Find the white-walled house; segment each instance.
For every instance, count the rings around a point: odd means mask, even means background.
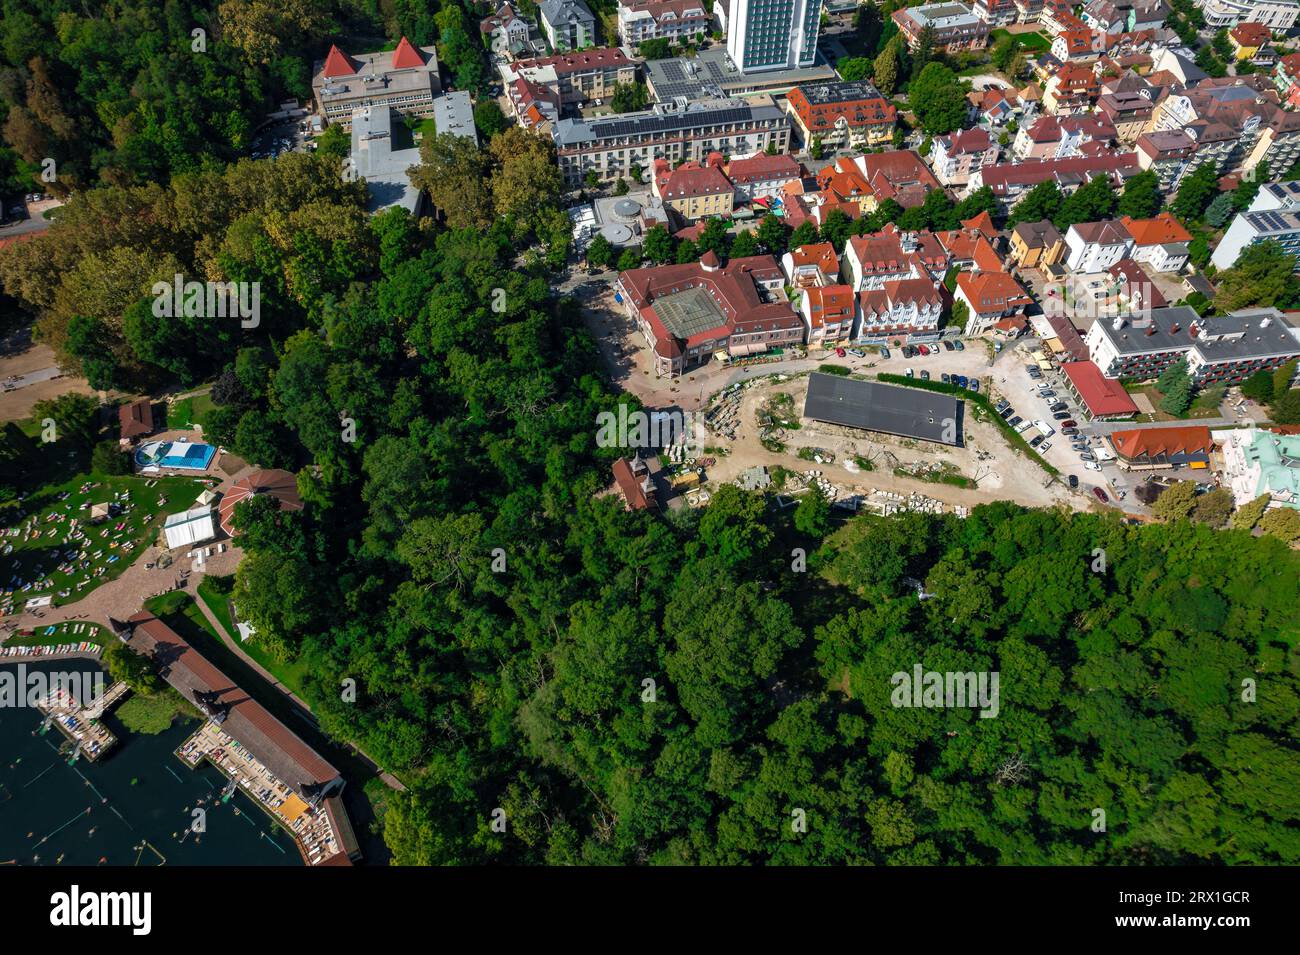
[[[1065,266],[1072,271],[1082,273],[1092,273],[1105,271],[1122,259],[1128,256],[1133,246],[1133,238],[1122,223],[1116,220],[1088,223],[1078,223],[1071,226],[1065,237],[1067,249]]]

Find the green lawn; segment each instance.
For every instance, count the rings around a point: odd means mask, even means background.
[[[1155,410],[1149,417],[1154,421],[1167,421],[1190,420],[1201,418],[1216,418],[1220,416],[1219,403],[1213,394],[1206,392],[1198,393],[1185,413],[1179,417],[1160,410],[1160,403],[1163,399],[1163,395],[1154,384],[1140,384],[1132,382],[1123,382],[1123,388],[1132,395],[1142,394],[1146,396]]]
[[[216,407],[208,391],[175,401],[168,409],[166,425],[167,429],[189,429],[197,425],[202,425],[209,413]]]
[[[21,609],[21,604],[34,596],[53,595],[57,604],[74,601],[120,574],[152,539],[164,517],[189,505],[203,487],[191,478],[169,477],[150,482],[134,476],[109,477],[83,473],[67,481],[46,487],[28,496],[23,502],[0,509],[0,550],[13,549],[0,557],[0,602],[5,612]],[[108,502],[118,505],[120,511],[97,525],[90,524],[91,505]]]
[[[1044,52],[1049,50],[1051,46],[1051,40],[1040,32],[1028,32],[1014,34],[1026,50],[1033,52]],[[1005,28],[998,28],[991,31],[990,38],[990,44],[995,43],[1001,38],[1010,34]]]
[[[53,633],[48,633],[50,626],[38,626],[33,633],[19,632],[5,642],[4,646],[54,646],[88,642],[103,646],[108,638],[108,631],[99,625],[87,622],[67,622],[53,626]],[[75,628],[81,632],[72,633]]]
[[[250,657],[279,680],[299,697],[303,697],[307,666],[300,660],[283,662],[266,651],[265,644],[255,634],[246,641],[240,641],[240,647]],[[233,586],[233,577],[205,577],[198,586],[198,596],[232,637],[238,641],[239,637],[230,609],[229,599]]]

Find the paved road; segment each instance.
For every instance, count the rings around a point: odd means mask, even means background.
[[[3,391],[12,391],[42,382],[54,379],[60,375],[60,369],[56,366],[50,366],[21,375],[15,376],[10,380],[3,382]]]

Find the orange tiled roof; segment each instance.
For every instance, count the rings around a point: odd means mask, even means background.
[[[1190,233],[1168,212],[1163,212],[1154,218],[1138,220],[1125,216],[1120,220],[1133,238],[1138,246],[1158,245],[1172,243],[1183,243],[1192,241]]]
[[[1160,455],[1207,453],[1213,448],[1214,443],[1208,427],[1202,426],[1177,426],[1171,427],[1136,429],[1112,432],[1110,438],[1117,452],[1127,459],[1143,456],[1153,457]]]

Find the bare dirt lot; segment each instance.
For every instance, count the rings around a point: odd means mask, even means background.
[[[20,334],[6,344],[0,355],[0,382],[4,382],[4,389],[0,393],[0,422],[17,421],[31,417],[33,406],[39,401],[68,393],[95,394],[84,379],[63,375],[58,369],[53,351],[45,344],[32,342]]]
[[[708,480],[714,484],[736,481],[744,470],[757,465],[800,472],[817,469],[844,496],[882,490],[906,494],[918,492],[943,503],[968,507],[998,500],[1012,500],[1027,506],[1050,506],[1060,503],[1079,509],[1085,502],[1051,479],[1042,469],[1009,447],[991,422],[978,419],[973,405],[967,405],[965,447],[957,448],[822,423],[801,416],[808,385],[807,375],[782,379],[766,379],[742,388],[734,440],[709,430],[703,442],[711,449],[726,449],[729,453],[722,455],[706,451],[717,463],[708,469]],[[783,451],[768,450],[761,441],[758,417],[769,400],[782,393],[790,396],[800,428],[780,432]],[[965,488],[895,473],[896,468],[923,470],[928,467],[943,467],[947,473],[973,479],[977,487]],[[798,457],[800,448],[828,451],[835,457],[833,463],[819,463]],[[871,461],[872,469],[864,472],[854,464],[855,457]]]

